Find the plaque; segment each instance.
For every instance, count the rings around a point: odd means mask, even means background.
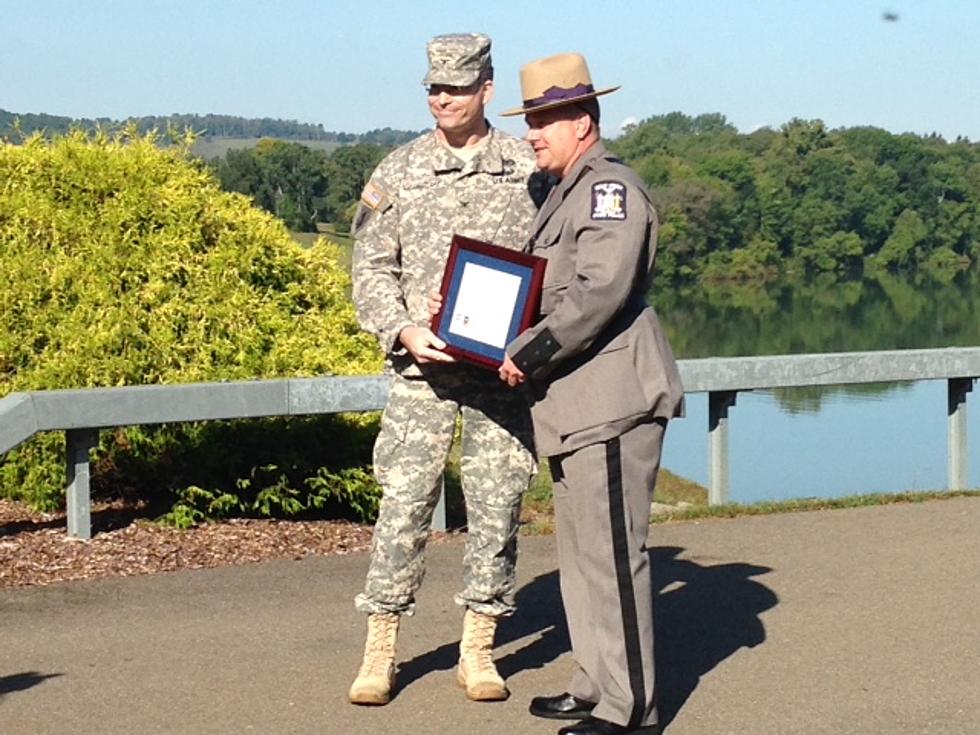
[[[441,288],[442,308],[431,320],[431,330],[446,343],[445,352],[458,359],[496,370],[504,361],[506,345],[537,320],[546,259],[454,234]]]

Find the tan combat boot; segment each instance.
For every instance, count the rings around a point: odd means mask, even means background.
[[[467,609],[464,618],[462,639],[460,645],[460,657],[457,672],[457,679],[460,685],[465,688],[467,698],[476,701],[495,701],[508,699],[509,693],[502,678],[495,667],[492,657],[493,644],[498,618]]]
[[[394,661],[396,640],[400,619],[399,614],[389,613],[378,613],[368,615],[368,628],[363,660],[357,676],[349,691],[349,701],[354,704],[367,705],[383,705],[389,703],[394,683],[395,666]]]

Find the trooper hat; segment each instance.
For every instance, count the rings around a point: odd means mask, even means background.
[[[522,67],[520,72],[523,106],[500,113],[503,116],[516,116],[584,101],[619,90],[619,86],[595,90],[585,58],[579,53],[564,53],[533,61]]]
[[[475,83],[483,72],[492,74],[492,65],[490,53],[491,40],[488,36],[479,33],[439,35],[433,38],[427,43],[427,52],[429,63],[427,74],[422,81],[422,85],[446,85],[464,87]]]

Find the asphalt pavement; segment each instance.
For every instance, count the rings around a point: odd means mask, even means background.
[[[533,718],[526,711],[532,695],[561,692],[573,665],[563,623],[553,537],[525,537],[520,542],[518,613],[503,624],[498,635],[497,662],[513,693],[506,703],[466,702],[453,674],[462,613],[451,602],[460,577],[461,541],[431,546],[416,616],[403,621],[396,697],[386,707],[364,708],[348,705],[345,692],[358,665],[365,622],[351,607],[367,567],[366,553],[0,591],[0,734],[5,735],[152,733],[253,733],[533,735],[556,732],[560,723]],[[974,735],[980,732],[980,498],[958,498],[923,503],[655,525],[649,543],[656,571],[657,659],[660,712],[666,735],[840,735]]]

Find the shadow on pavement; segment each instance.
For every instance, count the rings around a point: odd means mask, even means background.
[[[553,571],[536,578],[520,589],[515,596],[517,612],[501,622],[495,640],[497,648],[536,633],[543,634],[522,648],[501,658],[496,661],[500,674],[506,679],[521,671],[541,667],[556,659],[570,648],[561,602],[557,572]],[[456,638],[450,642],[398,665],[397,686],[400,691],[431,672],[451,670],[457,664],[459,640]]]
[[[47,679],[62,676],[60,673],[48,674],[41,674],[35,671],[29,671],[16,674],[0,677],[0,700],[4,696],[11,693],[26,690],[38,685]]]
[[[515,614],[502,622],[497,635],[497,645],[509,643],[536,634],[541,634],[521,648],[499,659],[497,663],[501,676],[506,679],[522,671],[541,668],[571,649],[560,593],[558,571],[552,571],[537,577],[518,591],[515,598],[517,607]]]
[[[692,560],[679,558],[684,549],[677,547],[655,547],[650,549],[655,595],[655,627],[658,709],[663,728],[671,722],[697,687],[701,677],[742,647],[754,647],[764,642],[767,636],[759,614],[779,604],[776,594],[753,578],[770,572],[771,568],[745,563],[702,565]],[[535,638],[519,649],[497,659],[497,667],[505,680],[523,671],[540,668],[554,661],[571,649],[561,600],[558,572],[553,571],[536,577],[516,593],[517,613],[501,622],[496,639],[497,647],[537,634]],[[401,664],[398,671],[398,688],[403,689],[431,672],[452,670],[458,659],[458,638]]]
[[[769,567],[738,563],[703,566],[691,560],[677,558],[684,550],[677,547],[656,547],[650,549],[655,591],[655,627],[658,711],[662,728],[666,727],[674,718],[697,687],[701,677],[742,647],[753,647],[765,642],[766,632],[759,615],[778,604],[778,598],[772,590],[751,578],[773,571]]]

